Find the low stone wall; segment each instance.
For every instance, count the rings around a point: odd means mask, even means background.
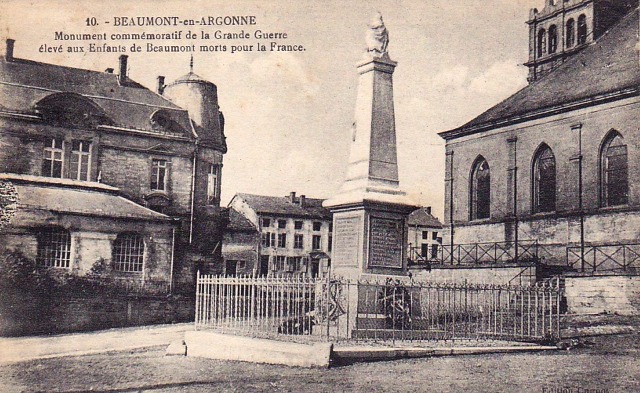
[[[622,276],[565,277],[565,292],[567,300],[568,312],[574,314],[585,314],[614,313],[622,315],[640,315],[640,276]]]
[[[459,266],[434,266],[429,270],[422,268],[409,268],[414,280],[420,282],[471,284],[505,285],[510,283],[514,285],[528,285],[535,282],[535,267],[531,266],[514,265],[500,266],[486,266],[478,265],[469,267]]]
[[[64,333],[105,329],[109,328],[183,322],[193,321],[195,300],[191,297],[181,296],[111,296],[77,297],[71,296],[52,299],[46,304],[26,296],[19,299],[3,299],[4,305],[0,314],[0,335],[5,336]]]

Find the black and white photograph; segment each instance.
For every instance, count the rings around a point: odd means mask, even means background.
[[[487,392],[610,393],[640,391],[640,10],[639,0],[236,0],[112,0],[3,0],[0,4],[0,392]]]

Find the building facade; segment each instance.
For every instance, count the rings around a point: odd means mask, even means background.
[[[423,207],[412,212],[407,218],[408,234],[408,250],[407,254],[412,264],[416,265],[425,264],[431,261],[437,260],[441,252],[440,248],[442,244],[442,235],[443,225],[438,219],[431,214],[431,207]]]
[[[117,236],[128,234],[134,237],[130,242],[143,245],[149,251],[154,243],[171,241],[170,258],[157,258],[147,251],[142,252],[142,266],[136,262],[136,273],[147,271],[147,266],[162,264],[165,278],[187,285],[192,283],[195,271],[219,264],[222,237],[219,198],[223,155],[226,151],[223,117],[218,107],[216,86],[191,72],[166,86],[163,77],[158,77],[157,93],[131,80],[127,73],[127,56],[121,54],[117,72],[112,68],[99,72],[31,61],[14,57],[14,40],[7,40],[6,56],[0,62],[0,172],[8,174],[4,181],[30,185],[30,189],[46,187],[50,195],[55,195],[53,188],[83,190],[73,194],[74,202],[61,207],[52,201],[40,205],[59,216],[74,215],[75,220],[59,221],[37,216],[23,219],[20,225],[27,254],[33,256],[33,240],[38,241],[37,233],[53,228],[71,234],[71,263],[56,267],[78,266],[78,271],[85,271],[92,259],[102,258],[113,264],[118,257]],[[73,211],[74,205],[83,206],[85,199],[99,192],[113,195],[108,204],[131,206],[131,217],[117,225],[107,224],[114,220],[110,207],[92,206],[82,214]],[[160,237],[145,232],[132,222],[151,219],[165,226]],[[75,233],[92,232],[82,246],[92,250],[80,253],[75,249]],[[20,197],[19,205],[30,205],[31,191]],[[14,230],[16,225],[7,225],[2,231]]]
[[[640,129],[640,64],[638,58],[638,8],[621,7],[627,12],[602,15],[597,4],[627,4],[627,2],[553,1],[533,16],[538,25],[569,16],[577,22],[581,15],[568,14],[570,9],[587,15],[587,39],[579,51],[563,53],[563,60],[546,73],[534,70],[545,65],[528,63],[534,75],[529,85],[463,126],[440,134],[446,141],[445,243],[449,245],[469,243],[537,241],[541,246],[539,257],[545,264],[575,266],[571,259],[571,247],[580,247],[580,264],[584,265],[585,247],[612,244],[631,244],[640,242]],[[537,51],[536,40],[530,41],[530,53]],[[563,37],[558,29],[558,40],[568,40],[566,31]]]
[[[238,251],[244,245],[248,257],[240,262],[243,271],[258,275],[305,274],[316,277],[326,274],[330,266],[330,255],[332,247],[332,217],[330,212],[322,206],[323,200],[308,198],[304,195],[297,196],[293,191],[288,197],[277,197],[248,194],[236,194],[229,203],[230,215],[237,213],[249,222],[259,235],[260,243],[255,242],[250,237],[225,244],[224,260],[238,260]],[[240,234],[227,235],[237,239]],[[252,248],[256,251],[248,252]]]

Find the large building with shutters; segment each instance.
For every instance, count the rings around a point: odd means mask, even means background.
[[[223,217],[219,199],[222,162],[226,147],[223,116],[219,109],[216,86],[191,72],[169,84],[159,75],[156,92],[146,88],[127,76],[127,55],[121,55],[117,69],[109,68],[102,72],[43,63],[14,57],[14,40],[7,40],[6,54],[0,61],[0,178],[4,190],[15,196],[14,212],[3,219],[6,223],[0,230],[0,239],[5,249],[21,251],[43,266],[84,274],[98,261],[106,262],[116,277],[134,281],[159,280],[174,285],[191,285],[197,270],[206,271],[220,266]]]
[[[323,199],[308,198],[304,195],[297,196],[294,191],[287,196],[279,197],[240,193],[235,195],[229,203],[229,229],[225,235],[223,254],[225,261],[225,275],[243,274],[264,276],[269,275],[307,275],[313,277],[323,276],[328,272],[331,262],[330,258],[332,247],[332,213],[322,206]]]
[[[531,10],[529,24],[529,85],[461,127],[440,133],[446,144],[446,186],[444,247],[467,243],[537,241],[540,245],[539,260],[550,265],[562,265],[576,269],[585,268],[598,270],[608,265],[613,271],[630,261],[612,253],[610,258],[600,258],[597,247],[640,243],[640,81],[638,1],[546,0],[543,10]]]

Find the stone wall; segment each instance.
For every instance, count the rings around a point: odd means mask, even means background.
[[[3,229],[0,233],[0,240],[5,250],[16,250],[21,252],[28,258],[35,260],[37,256],[37,245],[36,234],[38,229],[45,223],[49,226],[56,226],[68,230],[71,236],[71,261],[70,271],[81,275],[86,274],[99,259],[104,259],[108,264],[112,259],[113,243],[119,233],[126,232],[138,233],[143,238],[145,247],[144,260],[144,272],[136,273],[122,273],[122,275],[133,280],[141,279],[154,280],[169,280],[171,276],[171,270],[173,226],[168,222],[151,222],[87,217],[71,215],[63,215],[55,213],[22,209],[18,209],[12,221],[12,225]]]
[[[591,277],[566,277],[565,282],[566,294],[568,309],[568,313],[577,314],[586,314],[613,313],[623,315],[640,315],[640,276],[595,276]]]
[[[185,322],[194,321],[195,298],[180,296],[141,296],[128,296],[62,297],[51,301],[49,308],[44,311],[38,302],[24,297],[20,299],[2,299],[12,304],[10,308],[2,307],[4,309],[0,316],[0,336],[10,336],[63,333],[104,329],[120,327]]]
[[[479,266],[467,267],[433,267],[430,271],[423,268],[410,268],[409,270],[412,274],[413,280],[419,282],[470,284],[505,285],[509,284],[514,285],[528,285],[534,283],[536,275],[535,271],[535,267],[527,266],[514,266],[494,267]]]

